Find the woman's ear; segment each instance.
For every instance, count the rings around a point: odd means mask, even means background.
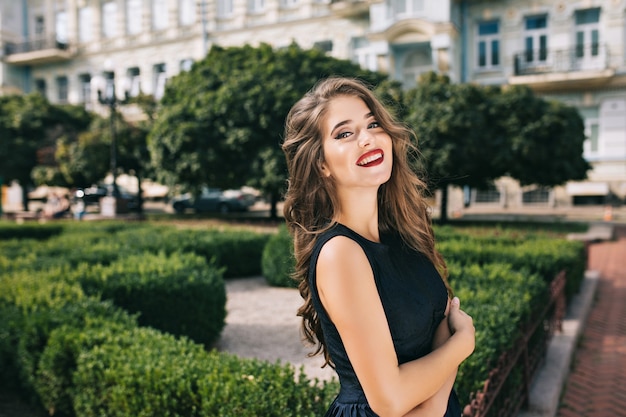
[[[326,164],[324,161],[320,161],[319,164],[320,169],[324,177],[330,177],[331,173]]]

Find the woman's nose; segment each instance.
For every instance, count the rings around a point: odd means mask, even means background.
[[[368,145],[371,145],[374,139],[372,134],[368,129],[364,129],[359,132],[358,142],[359,146],[364,147]]]

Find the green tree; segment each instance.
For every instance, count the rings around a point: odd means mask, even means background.
[[[7,181],[17,180],[22,187],[23,193],[23,209],[28,211],[28,189],[33,183],[32,177],[34,168],[39,165],[47,165],[54,168],[50,156],[53,152],[54,144],[57,138],[68,135],[74,135],[88,124],[89,116],[86,112],[75,106],[53,106],[40,94],[35,93],[27,95],[18,95],[0,96],[0,159],[2,163],[0,167],[0,175]],[[52,174],[51,179],[59,178]]]
[[[448,186],[453,185],[483,188],[498,178],[507,175],[518,180],[522,185],[533,184],[547,186],[561,185],[569,180],[584,179],[590,166],[583,158],[584,126],[580,116],[575,108],[560,103],[545,100],[537,96],[527,87],[511,87],[503,90],[498,87],[481,86],[470,84],[452,84],[447,76],[428,73],[422,77],[417,87],[406,93],[406,122],[415,130],[421,155],[417,168],[425,171],[430,188],[442,191],[440,219],[441,223],[447,221]]]
[[[575,108],[556,101],[549,101],[536,96],[528,87],[515,86],[507,89],[497,96],[494,112],[503,136],[507,137],[510,151],[506,160],[507,174],[516,179],[523,185],[535,184],[546,186],[554,186],[561,185],[570,180],[584,180],[587,176],[587,171],[592,168],[583,157],[583,144],[585,140],[584,123],[579,113]]]
[[[424,174],[431,190],[440,189],[442,193],[440,218],[443,223],[447,218],[448,185],[452,185],[482,187],[505,173],[504,160],[500,152],[506,149],[503,137],[495,134],[493,120],[490,120],[491,104],[494,94],[493,90],[470,84],[453,84],[448,77],[430,72],[421,77],[417,87],[407,92],[405,102],[407,109],[406,122],[416,131],[417,145],[421,155],[418,161],[418,170]]]
[[[89,127],[75,138],[63,137],[58,140],[55,157],[59,165],[59,169],[67,183],[71,186],[82,188],[91,186],[104,178],[110,167],[110,131],[109,120],[99,117],[95,117]]]
[[[203,61],[196,63],[189,72],[179,74],[169,82],[153,127],[149,135],[149,147],[158,180],[171,187],[179,186],[181,191],[190,191],[197,193],[203,184],[224,188],[240,187],[245,184],[259,188],[272,202],[271,216],[276,217],[276,203],[284,190],[286,179],[286,165],[280,146],[285,118],[291,106],[320,79],[332,75],[358,77],[386,92],[388,98],[397,97],[399,88],[389,81],[386,75],[363,70],[353,62],[327,57],[320,49],[304,50],[294,44],[286,48],[275,50],[266,43],[258,47],[246,46],[225,48],[214,46]]]
[[[150,159],[147,146],[147,137],[149,128],[153,119],[153,113],[152,108],[154,100],[149,96],[143,95],[130,100],[144,111],[145,119],[131,123],[126,120],[116,110],[113,116],[113,121],[109,118],[95,117],[88,129],[76,137],[71,138],[67,137],[60,138],[57,144],[56,158],[59,162],[61,172],[68,183],[77,187],[87,187],[102,180],[110,170],[111,146],[113,132],[111,122],[116,136],[116,175],[126,173],[137,177],[139,186],[139,212],[143,207],[141,181],[150,170]]]

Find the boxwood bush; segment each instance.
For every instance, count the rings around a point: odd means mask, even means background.
[[[565,270],[567,275],[566,296],[569,298],[577,292],[584,277],[584,271],[587,263],[584,244],[578,241],[570,241],[562,239],[536,238],[522,241],[516,244],[486,243],[480,239],[462,240],[446,240],[439,243],[437,247],[448,261],[467,265],[474,264],[481,265],[487,263],[497,262],[508,263],[517,269],[527,268],[539,274],[549,283],[561,270]]]
[[[177,339],[149,328],[138,328],[116,333],[109,342],[96,345],[78,356],[77,365],[72,382],[81,389],[74,390],[73,407],[77,415],[86,417],[115,416],[244,416],[318,416],[323,414],[331,398],[336,392],[336,385],[314,384],[303,375],[297,381],[293,368],[287,365],[275,364],[254,360],[243,360],[232,355],[212,351],[208,352],[184,338]]]
[[[0,240],[17,239],[29,239],[44,240],[62,233],[63,229],[63,225],[50,223],[51,224],[30,224],[32,223],[19,224],[12,222],[0,221]]]
[[[273,286],[282,287],[297,287],[297,283],[291,276],[294,270],[295,260],[293,253],[293,242],[286,226],[282,225],[278,228],[278,232],[270,237],[263,251],[262,258],[262,273],[268,283]]]
[[[24,390],[55,415],[82,416],[118,415],[253,416],[321,416],[337,391],[337,382],[325,383],[310,380],[287,364],[244,359],[206,349],[215,341],[224,324],[225,306],[224,276],[256,275],[261,271],[272,285],[294,286],[290,276],[293,264],[291,239],[284,225],[274,235],[235,231],[211,231],[129,223],[102,222],[93,224],[66,222],[61,231],[40,239],[36,232],[24,232],[25,238],[0,239],[0,378],[8,382],[18,381]],[[547,283],[560,269],[567,269],[569,278],[583,272],[585,265],[583,244],[550,238],[538,232],[526,236],[520,231],[503,231],[499,237],[467,229],[455,235],[456,231],[446,231],[438,246],[449,262],[450,280],[466,311],[475,317],[477,350],[460,368],[456,386],[462,401],[466,403],[470,392],[479,389],[498,357],[518,339],[521,325],[546,303]]]
[[[99,295],[104,299],[110,299],[117,305],[132,313],[139,313],[139,324],[156,328],[177,335],[185,335],[197,342],[210,346],[216,341],[225,324],[226,310],[226,292],[221,269],[197,255],[190,253],[174,253],[170,255],[145,253],[122,258],[109,265],[80,265],[73,274],[87,295]]]

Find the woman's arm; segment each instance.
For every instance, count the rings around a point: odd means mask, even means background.
[[[474,348],[474,330],[471,318],[461,311],[458,305],[451,305],[449,317],[453,318],[450,337],[435,350],[422,358],[399,365],[397,359],[386,317],[378,294],[370,264],[362,249],[357,243],[346,237],[338,236],[327,242],[321,250],[316,269],[317,285],[322,303],[339,332],[351,362],[362,386],[371,408],[382,417],[400,417],[432,397],[454,378],[458,365],[471,354]]]
[[[456,369],[449,377],[442,387],[435,395],[416,407],[403,417],[420,417],[443,416],[447,410],[450,394],[456,378],[457,373]],[[448,322],[447,318],[450,312],[451,300],[448,300],[444,318],[439,325],[435,333],[433,341],[433,349],[436,349],[445,343],[449,339],[452,334]]]

